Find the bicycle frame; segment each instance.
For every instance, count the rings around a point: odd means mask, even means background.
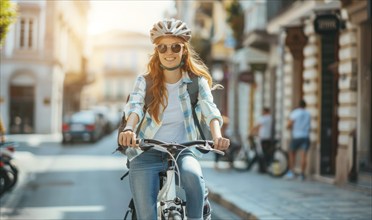
[[[169,157],[168,160],[168,166],[165,177],[160,179],[165,179],[165,183],[161,180],[161,188],[158,194],[157,200],[158,214],[158,220],[165,219],[175,219],[179,218],[182,219],[186,219],[186,211],[185,207],[186,203],[185,199],[176,192],[181,192],[177,188],[176,179],[176,175],[178,172],[178,187],[181,188],[181,180],[180,176],[181,176],[177,163],[178,155],[175,159],[176,152],[172,152],[167,151]],[[179,151],[179,155],[181,154],[183,150]]]
[[[246,171],[250,170],[253,165],[258,159],[259,153],[258,155],[256,144],[254,144],[255,139],[250,139],[249,142],[243,142],[240,146],[240,148],[235,150],[231,152],[232,154],[233,162],[232,164],[234,169],[238,170],[239,171]],[[263,150],[259,151],[262,152],[262,151]]]
[[[257,161],[262,172],[268,172],[271,176],[278,177],[282,176],[288,170],[288,165],[287,154],[279,147],[277,142],[275,141],[272,142],[270,147],[265,150],[261,144],[261,139],[257,136],[250,136],[248,142],[242,145],[240,149],[233,154],[233,166],[236,170],[241,171],[249,171]]]

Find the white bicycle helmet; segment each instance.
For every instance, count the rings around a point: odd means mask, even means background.
[[[174,36],[183,38],[185,41],[189,41],[191,38],[191,30],[187,27],[186,23],[180,20],[176,20],[174,18],[170,19],[165,19],[154,24],[153,28],[150,30],[150,34],[152,43],[154,43],[157,38],[164,36]]]

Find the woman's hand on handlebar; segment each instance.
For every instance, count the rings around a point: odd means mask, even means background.
[[[136,143],[136,133],[131,130],[127,130],[122,132],[121,132],[119,136],[119,144],[122,146],[132,147],[136,148],[139,146]]]
[[[227,150],[230,144],[230,140],[226,138],[222,137],[217,137],[219,138],[214,138],[213,142],[214,146],[214,149],[220,150],[224,151],[222,150]]]

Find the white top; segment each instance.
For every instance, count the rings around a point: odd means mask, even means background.
[[[310,132],[311,116],[309,112],[305,109],[301,108],[297,108],[290,114],[290,118],[293,122],[292,131],[292,137],[295,138],[304,138],[309,137]]]
[[[271,138],[272,120],[271,115],[265,115],[261,116],[258,122],[260,125],[260,127],[258,135],[259,135],[260,139],[269,139]]]
[[[179,87],[182,82],[182,79],[177,82],[178,83],[170,84],[166,83],[166,88],[168,92],[168,104],[163,114],[162,122],[161,126],[153,138],[159,140],[166,142],[174,142],[181,143],[187,141],[186,131],[184,123],[184,119],[183,112],[181,108],[181,102],[179,98]]]

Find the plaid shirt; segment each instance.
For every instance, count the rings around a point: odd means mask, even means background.
[[[130,94],[130,98],[124,109],[125,115],[127,118],[132,113],[136,113],[139,117],[140,121],[144,117],[138,136],[138,138],[153,138],[161,126],[163,114],[161,110],[159,117],[161,123],[158,123],[152,118],[148,112],[144,115],[143,109],[146,92],[146,80],[143,75],[137,77],[132,93]],[[199,87],[198,102],[195,110],[199,118],[202,116],[208,126],[209,126],[211,120],[218,119],[222,127],[222,118],[219,110],[213,101],[213,97],[211,93],[211,90],[206,79],[202,77],[199,77]],[[185,71],[182,75],[182,83],[181,83],[178,91],[184,118],[184,124],[186,129],[188,141],[197,140],[197,128],[193,120],[191,101],[187,89],[187,84],[192,82],[188,75]]]

